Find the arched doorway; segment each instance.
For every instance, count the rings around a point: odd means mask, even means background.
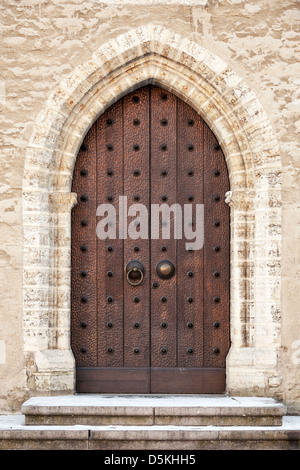
[[[231,243],[230,302],[230,314],[231,344],[227,359],[226,380],[226,393],[251,396],[264,395],[273,396],[280,388],[281,378],[278,366],[278,352],[281,346],[280,326],[281,298],[281,192],[282,168],[277,139],[270,122],[254,92],[250,89],[244,79],[219,57],[196,42],[157,25],[149,24],[129,31],[100,45],[85,63],[79,65],[55,87],[37,117],[27,149],[24,166],[23,197],[24,248],[23,257],[23,314],[26,385],[31,393],[74,393],[75,362],[70,342],[70,307],[71,209],[77,201],[77,194],[71,191],[74,166],[82,140],[94,122],[115,102],[127,93],[147,84],[154,84],[170,91],[187,103],[208,123],[223,150],[229,174],[230,191],[226,198],[230,208]],[[278,236],[273,240],[276,225]],[[33,236],[38,246],[33,246]],[[276,265],[276,277],[272,267]],[[279,386],[274,387],[277,378]]]
[[[86,136],[77,158],[73,178],[72,191],[78,195],[78,204],[72,209],[72,292],[71,341],[76,363],[76,392],[105,393],[221,393],[225,391],[226,357],[229,347],[229,209],[224,197],[229,188],[229,180],[224,155],[213,133],[195,110],[171,93],[156,86],[148,85],[123,97],[103,113],[94,124]]]

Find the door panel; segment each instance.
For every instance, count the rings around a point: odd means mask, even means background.
[[[166,279],[160,279],[155,271],[158,262],[166,258],[176,266],[176,248],[177,242],[174,238],[162,240],[162,229],[168,227],[168,217],[160,217],[161,226],[158,239],[151,238],[151,280],[152,284],[151,293],[151,367],[176,367],[177,357],[177,317],[176,276]],[[177,143],[176,132],[176,105],[177,101],[175,96],[157,88],[151,88],[151,204],[164,204],[171,205],[176,203],[176,147]],[[170,216],[170,227],[174,218]]]
[[[123,278],[123,268],[119,260],[123,258],[123,241],[118,238],[111,240],[100,240],[94,231],[93,235],[96,239],[97,249],[93,256],[97,259],[97,301],[96,312],[98,336],[97,361],[94,365],[105,367],[123,367],[123,328],[122,324],[123,312],[123,293],[118,284]],[[123,193],[123,159],[117,157],[123,153],[123,127],[122,102],[118,101],[110,110],[109,115],[105,114],[94,124],[96,136],[97,154],[97,177],[96,196],[97,205],[102,204],[113,204],[118,212],[118,206],[115,205],[117,195]],[[96,207],[91,217],[95,218]]]
[[[78,366],[85,367],[92,366],[97,362],[98,350],[98,339],[97,328],[98,322],[96,313],[98,300],[97,295],[97,259],[95,255],[97,250],[96,227],[96,220],[94,216],[96,209],[96,137],[96,126],[94,125],[86,137],[77,158],[77,163],[74,170],[73,187],[78,196],[78,203],[72,212],[72,303],[71,326],[72,348]]]
[[[204,313],[204,367],[224,367],[229,341],[229,286],[230,273],[229,252],[229,240],[230,236],[229,209],[224,201],[224,195],[228,190],[229,186],[227,169],[224,156],[214,136],[206,124],[204,130],[204,196],[205,218],[204,222],[205,236],[205,242],[203,251],[204,257],[204,271],[203,275],[204,297],[203,309]]]
[[[229,210],[223,199],[229,183],[225,159],[216,139],[201,117],[188,105],[169,92],[153,86],[147,86],[129,94],[110,107],[94,124],[86,136],[75,165],[72,190],[78,194],[78,203],[72,211],[72,300],[71,341],[76,363],[77,378],[76,385],[77,392],[102,393],[222,393],[225,389],[225,360],[229,346]],[[170,221],[166,212],[160,219],[160,229],[157,238],[151,230],[153,226],[154,205],[170,205],[177,204],[182,214],[182,231],[184,236],[184,205],[192,205],[195,214],[196,204],[204,204],[204,245],[202,249],[189,250],[189,240],[183,237],[174,237],[174,214],[170,211]],[[116,236],[101,241],[95,232],[100,218],[96,216],[97,206],[111,203],[116,211]],[[141,261],[145,274],[140,285],[132,285],[127,281],[126,264],[133,260]],[[163,260],[172,261],[176,273],[168,278],[161,278],[157,272],[157,264]],[[125,228],[132,229],[127,239],[122,232],[122,213],[121,200],[131,212],[126,215]],[[138,223],[139,210],[148,209],[148,227]],[[163,233],[170,223],[171,236],[166,239]],[[114,229],[111,219],[108,229]]]
[[[186,250],[187,239],[178,240],[177,259],[178,272],[177,279],[178,317],[179,322],[178,335],[178,367],[203,367],[203,250]],[[200,117],[192,108],[178,99],[178,141],[177,164],[177,200],[183,208],[185,204],[203,204],[203,121]]]
[[[149,178],[150,174],[149,163],[150,150],[149,145],[149,101],[150,89],[146,87],[139,90],[135,93],[125,96],[123,100],[123,109],[124,117],[123,121],[124,143],[124,194],[127,198],[128,206],[142,204],[147,207],[149,206]],[[129,284],[125,276],[123,285],[124,293],[124,367],[150,367],[150,350],[149,337],[150,317],[148,313],[150,309],[149,276],[149,239],[133,239],[129,237],[124,241],[124,266],[133,259],[139,260],[143,263],[145,270],[144,278],[142,284],[136,287]],[[132,224],[139,232],[139,226],[133,224],[138,221],[139,212],[128,218],[128,224]]]

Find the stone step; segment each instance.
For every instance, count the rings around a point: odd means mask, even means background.
[[[133,426],[216,426],[281,426],[282,418],[286,411],[285,406],[270,398],[260,398],[217,396],[200,396],[190,395],[180,396],[162,395],[158,396],[142,395],[123,395],[119,396],[107,395],[75,395],[71,396],[51,397],[39,397],[31,398],[23,404],[21,410],[25,417],[25,425],[88,425],[97,426],[110,425]]]
[[[300,450],[300,416],[284,416],[282,426],[276,426],[164,426],[86,426],[82,425],[66,426],[33,426],[25,425],[25,416],[0,417],[0,449],[21,450],[107,450],[112,451],[112,455],[122,455],[122,450],[132,450],[132,456],[135,451],[146,451],[145,456],[153,454],[158,451],[177,450],[175,457],[182,451],[213,450]]]

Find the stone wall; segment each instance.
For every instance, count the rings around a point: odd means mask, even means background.
[[[238,152],[229,148],[220,123],[234,112],[245,130],[245,146],[241,151],[244,167],[232,168],[237,190],[239,175],[248,181],[239,187],[255,190],[254,209],[261,207],[261,219],[255,218],[256,226],[263,227],[264,206],[276,215],[273,224],[268,216],[266,251],[262,239],[251,231],[251,217],[245,225],[235,223],[235,231],[247,227],[248,247],[255,247],[255,264],[251,263],[251,252],[246,259],[247,274],[242,277],[240,260],[233,252],[234,266],[232,296],[234,300],[233,311],[237,311],[237,302],[244,298],[247,308],[247,322],[241,320],[241,308],[233,315],[232,332],[239,354],[229,357],[231,391],[235,393],[265,394],[283,399],[294,413],[300,406],[299,371],[300,356],[299,299],[300,286],[299,211],[299,135],[300,129],[299,56],[300,5],[298,0],[220,1],[119,1],[9,0],[0,5],[1,56],[0,103],[2,128],[0,190],[1,283],[0,306],[0,412],[18,411],[21,404],[29,394],[70,392],[72,381],[72,357],[63,353],[68,350],[68,298],[62,294],[68,282],[67,260],[63,258],[69,247],[68,233],[63,228],[68,226],[69,209],[75,200],[67,192],[75,153],[91,120],[120,93],[133,86],[129,68],[117,90],[107,75],[131,58],[138,59],[148,81],[152,71],[163,69],[165,57],[177,63],[172,76],[168,72],[165,84],[196,106],[191,90],[189,95],[176,84],[176,74],[189,80],[174,49],[182,50],[192,44],[200,48],[195,59],[203,73],[199,78],[207,95],[209,88],[220,101],[213,109],[207,105],[206,114],[218,138],[224,138],[224,150],[229,166]],[[89,102],[97,73],[104,80],[106,71],[107,96],[93,95],[98,99]],[[108,70],[97,51],[112,58],[110,46],[122,36],[115,64]],[[148,49],[143,51],[143,42],[136,39],[137,31],[151,31]],[[201,58],[201,51],[207,51],[221,62],[208,62]],[[256,137],[262,138],[269,134],[268,147],[253,143]],[[142,61],[143,53],[153,54],[153,61],[147,66]],[[265,149],[271,149],[276,161],[265,171],[270,162]],[[249,354],[249,349],[259,342],[261,354]],[[234,90],[237,102],[224,110]],[[140,53],[131,56],[131,40]],[[89,111],[81,115],[80,105],[90,106]],[[92,58],[98,57],[98,66],[92,70]],[[161,40],[155,46],[154,42],[159,27]],[[268,123],[269,128],[258,131],[260,123]],[[198,104],[198,111],[204,113],[203,102]],[[42,191],[50,196],[43,204]],[[251,90],[251,100],[242,90]],[[222,108],[221,121],[215,113]],[[32,212],[29,222],[28,213],[34,207],[39,210]],[[173,57],[168,51],[173,40]],[[237,204],[236,192],[230,204]],[[59,136],[57,147],[53,136]],[[261,377],[255,387],[255,376]],[[62,150],[66,141],[70,147]],[[190,57],[189,66],[195,71]],[[62,297],[57,297],[61,286]],[[279,207],[282,212],[278,221]]]

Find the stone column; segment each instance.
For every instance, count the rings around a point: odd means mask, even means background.
[[[25,346],[25,352],[27,364],[27,382],[29,389],[37,394],[68,393],[73,393],[75,378],[75,364],[72,352],[70,348],[70,290],[71,216],[71,210],[76,202],[76,197],[74,193],[55,192],[50,194],[43,215],[44,225],[38,220],[39,224],[26,227],[25,242],[28,253],[24,262],[24,269],[25,277],[31,285],[31,291],[26,284],[26,296],[24,300]],[[30,246],[31,240],[39,240],[39,247]],[[35,250],[40,253],[39,257],[34,256]],[[49,237],[42,237],[48,232]],[[32,296],[27,296],[30,291]]]

